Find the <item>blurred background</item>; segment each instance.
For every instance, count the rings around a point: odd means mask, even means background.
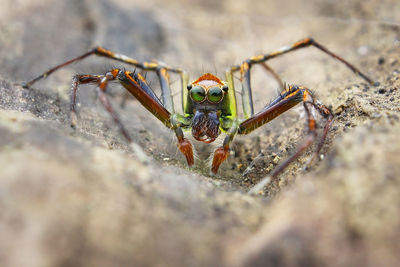
[[[399,144],[400,2],[396,0],[280,0],[222,1],[202,0],[69,0],[0,0],[0,266],[399,266],[400,222],[400,149]],[[119,107],[125,93],[118,85],[110,87],[110,96],[128,130],[147,156],[139,155],[128,146],[103,108],[98,102],[92,86],[82,86],[79,93],[79,121],[76,131],[69,128],[69,90],[72,76],[77,73],[102,74],[113,66],[133,68],[101,58],[92,57],[56,72],[47,79],[36,83],[31,90],[23,90],[18,83],[32,79],[50,67],[82,54],[97,44],[139,60],[157,60],[187,70],[193,79],[206,72],[211,72],[223,79],[225,68],[258,54],[270,52],[309,36],[360,68],[381,85],[372,88],[344,66],[311,46],[272,60],[268,63],[285,82],[307,86],[316,92],[319,99],[333,110],[336,118],[323,151],[325,159],[313,165],[308,173],[302,171],[310,151],[289,167],[276,183],[270,185],[262,196],[247,196],[246,191],[292,153],[306,132],[301,106],[248,136],[236,138],[229,161],[222,165],[219,176],[211,177],[208,172],[207,157],[215,148],[198,147],[199,160],[194,169],[188,169],[182,156],[177,150],[174,136],[132,98],[128,99],[126,108]],[[277,95],[278,84],[259,67],[252,69],[253,97],[257,111]],[[178,77],[173,76],[174,102],[180,108]],[[160,92],[154,75],[148,74],[155,91]]]

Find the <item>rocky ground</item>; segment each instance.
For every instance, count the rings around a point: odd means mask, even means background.
[[[278,1],[190,1],[184,5],[177,1],[104,1],[4,0],[0,9],[0,266],[399,266],[400,234],[400,108],[400,4],[395,0],[340,1],[291,1],[284,4]],[[271,51],[310,35],[360,68],[380,84],[374,88],[339,63],[313,48],[304,49],[274,60],[270,64],[286,82],[308,86],[335,113],[335,119],[319,160],[304,171],[304,166],[313,150],[308,151],[289,167],[258,196],[247,195],[248,189],[265,176],[294,151],[307,132],[302,107],[298,107],[251,134],[236,138],[230,157],[216,176],[209,176],[207,158],[216,146],[197,146],[198,158],[195,167],[189,169],[176,147],[174,135],[132,98],[128,98],[124,109],[120,106],[125,92],[117,85],[111,87],[110,98],[136,143],[133,147],[127,144],[110,117],[98,101],[93,86],[82,86],[79,93],[78,123],[76,129],[69,127],[69,87],[74,73],[102,74],[113,66],[124,67],[118,63],[92,58],[59,71],[27,90],[19,85],[55,65],[79,54],[98,44],[140,60],[158,59],[186,69],[195,76],[209,71],[222,77],[226,67],[258,53]],[[276,95],[277,84],[259,68],[254,68],[252,79],[257,110]],[[179,83],[174,76],[175,104],[179,106]]]

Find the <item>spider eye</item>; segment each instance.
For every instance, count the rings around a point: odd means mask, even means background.
[[[204,101],[206,97],[206,93],[204,88],[200,86],[194,86],[190,91],[190,96],[193,101],[200,102]]]
[[[221,101],[223,97],[223,93],[221,88],[217,87],[213,87],[208,90],[207,95],[208,100],[213,103],[217,103]]]

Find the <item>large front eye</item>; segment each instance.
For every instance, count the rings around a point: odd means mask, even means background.
[[[207,95],[208,100],[213,103],[217,103],[221,101],[223,97],[223,92],[221,88],[217,87],[213,87],[208,90]]]
[[[206,96],[206,93],[204,88],[200,86],[196,86],[191,89],[190,90],[190,95],[191,99],[197,102],[201,102],[205,100]]]

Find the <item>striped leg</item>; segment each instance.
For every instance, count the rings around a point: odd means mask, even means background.
[[[45,72],[35,78],[24,84],[25,89],[31,86],[36,82],[41,79],[47,77],[57,70],[64,67],[76,62],[80,61],[92,55],[100,56],[116,60],[124,63],[129,64],[144,70],[150,71],[154,71],[158,68],[163,67],[172,72],[180,73],[183,71],[180,69],[172,68],[168,66],[162,65],[155,62],[140,62],[136,60],[121,54],[116,53],[104,48],[100,47],[96,47],[92,49],[87,52],[79,56],[65,62],[56,66],[51,68]]]
[[[290,46],[286,46],[274,52],[268,54],[264,54],[252,57],[245,61],[243,64],[247,63],[250,66],[256,64],[261,63],[276,57],[298,49],[306,47],[313,46],[317,48],[321,51],[338,60],[347,66],[351,70],[369,83],[369,84],[373,85],[377,84],[373,80],[363,73],[356,67],[341,57],[332,52],[316,41],[311,38],[305,38],[295,43]]]
[[[162,94],[162,103],[146,83],[142,75],[137,75],[130,72],[124,72],[118,69],[114,69],[103,76],[95,75],[78,75],[74,77],[71,93],[71,124],[73,127],[76,123],[76,95],[78,84],[91,83],[96,83],[100,85],[97,90],[99,93],[99,99],[112,116],[121,129],[124,136],[130,142],[131,140],[112,108],[110,103],[104,93],[109,80],[113,80],[118,79],[122,85],[142,103],[142,104],[168,127],[174,129],[178,138],[178,147],[184,154],[190,166],[194,163],[192,147],[189,141],[183,137],[183,133],[179,126],[187,121],[182,117],[175,116],[180,118],[170,121],[171,114],[175,115],[173,100],[170,87],[169,72],[180,74],[182,89],[184,93],[188,82],[188,77],[185,71],[178,68],[173,68],[167,65],[153,61],[149,62],[141,62],[121,54],[115,53],[107,49],[100,47],[96,47],[77,57],[51,68],[35,78],[23,84],[23,88],[29,88],[36,82],[41,79],[47,77],[59,69],[84,59],[92,55],[101,56],[129,64],[146,71],[156,71],[160,82]],[[187,97],[183,94],[183,102],[184,106],[187,101]]]
[[[131,144],[132,140],[113,108],[105,93],[109,81],[116,80],[120,82],[128,92],[132,94],[140,103],[166,126],[174,130],[178,139],[178,147],[185,157],[189,165],[193,165],[194,160],[191,142],[184,138],[181,127],[189,124],[184,117],[177,114],[171,114],[164,106],[164,105],[148,85],[145,79],[142,75],[131,72],[118,69],[114,69],[103,75],[77,75],[74,77],[71,91],[71,114],[72,124],[75,125],[76,117],[76,97],[78,86],[79,84],[92,83],[97,83],[98,98],[103,105],[110,114],[119,127],[121,132],[128,142]]]
[[[72,83],[70,99],[70,111],[71,123],[71,127],[75,128],[76,126],[77,119],[76,112],[76,106],[77,92],[79,84],[84,84],[95,83],[99,84],[101,79],[105,76],[101,75],[75,75],[73,78]]]
[[[254,111],[252,94],[250,80],[250,67],[252,66],[245,61],[242,65],[235,65],[230,67],[226,72],[226,78],[229,85],[231,91],[234,92],[234,87],[233,76],[234,72],[240,71],[241,76],[240,81],[241,79],[242,89],[241,93],[242,99],[242,105],[244,117],[246,119],[253,115],[254,115]],[[264,62],[259,62],[264,69],[272,75],[279,85],[281,90],[285,89],[284,88],[284,84],[277,73],[268,65]]]
[[[77,119],[76,114],[76,100],[78,85],[81,84],[96,83],[97,85],[96,90],[98,94],[98,98],[103,105],[111,116],[120,129],[121,132],[130,144],[132,140],[119,118],[117,114],[114,110],[110,102],[105,93],[107,89],[108,82],[116,79],[118,71],[117,69],[108,72],[104,75],[78,75],[74,76],[72,85],[71,90],[71,101],[70,105],[71,117],[71,126],[75,127]]]
[[[269,71],[283,88],[283,84],[279,77],[265,62],[271,59],[277,57],[298,49],[306,47],[313,46],[317,48],[321,51],[338,60],[347,66],[351,70],[372,85],[376,85],[379,84],[373,81],[373,80],[363,73],[356,67],[344,59],[332,52],[316,41],[311,38],[306,38],[297,42],[290,46],[285,46],[278,50],[271,53],[254,56],[246,60],[240,65],[238,65],[231,67],[231,72],[234,72],[240,70],[242,87],[242,98],[243,110],[245,119],[249,118],[254,115],[254,112],[252,95],[250,79],[250,71],[252,66],[256,64],[261,64],[265,70]]]
[[[146,71],[155,71],[159,78],[161,86],[163,103],[168,110],[173,113],[174,111],[169,80],[168,72],[171,72],[179,74],[182,82],[182,89],[186,88],[187,84],[187,76],[185,72],[181,69],[177,68],[173,68],[164,64],[153,61],[149,62],[140,62],[136,60],[121,54],[116,53],[104,48],[100,47],[96,47],[81,55],[56,66],[51,68],[33,79],[23,84],[23,88],[29,88],[36,82],[41,79],[47,77],[59,69],[69,65],[75,62],[80,61],[92,55],[104,57],[119,61],[124,63],[129,64]]]
[[[250,118],[244,121],[239,125],[238,134],[247,134],[275,118],[299,103],[302,102],[307,115],[308,128],[309,132],[305,140],[290,157],[273,170],[269,177],[264,178],[250,190],[250,193],[257,193],[270,181],[278,176],[287,166],[298,158],[307,148],[313,144],[316,137],[317,137],[316,126],[316,122],[312,111],[313,109],[319,112],[326,120],[326,121],[323,133],[315,151],[309,163],[318,155],[324,143],[331,124],[332,123],[333,115],[327,107],[317,101],[309,89],[304,87],[290,86],[284,90],[280,96],[258,113]]]

